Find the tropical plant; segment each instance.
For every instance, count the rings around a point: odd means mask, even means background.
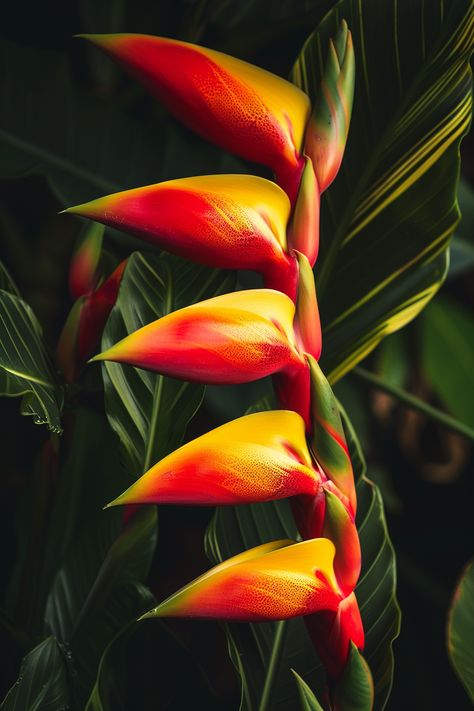
[[[5,595],[2,626],[23,657],[17,678],[0,708],[49,709],[185,708],[195,692],[183,688],[172,701],[162,701],[153,686],[156,645],[166,654],[180,643],[186,650],[190,680],[213,687],[212,708],[221,708],[213,667],[203,661],[188,632],[168,618],[200,619],[199,629],[216,630],[209,621],[218,620],[239,682],[241,711],[280,709],[381,710],[387,706],[393,678],[393,643],[401,627],[395,587],[395,560],[379,488],[368,478],[360,445],[335,385],[347,372],[473,439],[465,410],[453,411],[464,423],[403,391],[400,384],[356,365],[389,334],[410,322],[430,300],[445,277],[448,245],[458,219],[456,199],[460,141],[469,126],[474,12],[468,0],[417,7],[401,1],[388,22],[386,3],[344,1],[326,3],[287,80],[233,56],[191,42],[141,34],[81,35],[120,65],[177,120],[228,154],[206,147],[196,139],[158,117],[172,145],[184,144],[183,178],[168,169],[166,153],[146,164],[137,181],[118,168],[104,132],[101,158],[63,143],[55,156],[51,136],[14,119],[8,103],[1,136],[8,150],[5,165],[44,173],[69,214],[93,220],[82,233],[70,262],[68,287],[73,304],[63,324],[53,359],[36,316],[3,266],[0,276],[3,333],[0,358],[4,395],[22,396],[22,413],[47,426],[20,518],[18,560]],[[161,515],[179,522],[180,506],[216,508],[205,534],[205,550],[214,567],[181,562],[177,585],[153,583],[154,570],[166,553],[160,540],[156,504]],[[448,640],[454,667],[470,694],[472,672],[463,615],[470,609],[468,572],[450,614]],[[190,15],[186,39],[198,39],[203,16],[219,23],[220,8],[203,5]],[[428,373],[437,368],[431,310],[424,322]],[[108,126],[103,107],[84,104],[84,124]],[[238,387],[252,398],[235,414],[225,401]],[[229,386],[219,404],[224,417],[216,418],[214,386]],[[185,548],[174,523],[176,561],[186,561]],[[144,145],[131,129],[132,122],[118,127],[142,152]],[[227,23],[239,27],[233,3],[226,3]],[[5,62],[24,61],[16,49],[5,48]],[[453,374],[438,391],[448,401]],[[379,61],[389,36],[388,64]],[[242,5],[243,17],[259,2]],[[281,8],[283,24],[291,11]]]

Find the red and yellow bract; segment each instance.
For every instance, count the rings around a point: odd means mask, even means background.
[[[181,41],[141,34],[116,34],[112,35],[81,35],[118,61],[154,95],[179,119],[206,139],[248,160],[266,165],[276,173],[278,182],[293,200],[296,196],[303,163],[301,151],[306,126],[310,112],[309,98],[293,84],[256,66],[217,51]]]
[[[284,291],[294,300],[296,295],[297,267],[295,259],[288,251],[286,231],[290,215],[290,203],[285,192],[274,183],[259,177],[247,175],[210,175],[173,180],[121,192],[100,198],[84,204],[68,208],[66,212],[84,216],[122,230],[173,253],[213,267],[254,270],[263,274],[266,287]],[[300,231],[307,229],[303,220],[299,226]]]
[[[258,546],[227,560],[209,571],[173,595],[143,617],[195,617],[203,619],[219,618],[229,620],[252,622],[287,619],[324,610],[336,611],[342,599],[333,570],[334,544],[327,539],[321,538],[297,543],[290,540],[276,541]]]
[[[219,427],[186,444],[157,463],[135,482],[131,487],[109,505],[137,503],[196,504],[213,505],[246,503],[272,500],[299,495],[315,495],[319,487],[320,475],[313,465],[306,441],[304,420],[294,411],[267,411],[244,416]]]

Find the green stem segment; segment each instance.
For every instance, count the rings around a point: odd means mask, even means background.
[[[271,707],[271,697],[277,672],[279,666],[281,655],[283,649],[286,632],[286,621],[283,620],[276,623],[275,636],[271,655],[260,702],[258,709],[258,711],[268,711]]]
[[[474,429],[466,425],[455,418],[441,411],[402,389],[391,384],[379,376],[359,366],[357,366],[351,371],[355,376],[371,385],[375,388],[392,396],[411,409],[418,410],[434,421],[474,442]]]

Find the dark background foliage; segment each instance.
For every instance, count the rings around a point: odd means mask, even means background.
[[[472,551],[472,448],[464,439],[374,391],[351,374],[336,388],[362,441],[371,474],[384,494],[389,528],[398,561],[398,597],[403,614],[401,635],[395,644],[396,673],[389,709],[470,709],[468,699],[449,665],[445,643],[446,614],[454,585]],[[150,176],[149,182],[181,175],[219,171],[219,154],[166,116],[163,110],[109,62],[71,35],[83,32],[137,31],[186,39],[229,52],[286,76],[307,36],[332,4],[331,0],[284,2],[222,0],[139,2],[96,0],[74,0],[64,3],[10,2],[2,8],[1,36],[29,50],[32,64],[47,50],[58,50],[70,66],[70,83],[97,103],[111,107],[108,127],[116,143],[111,152],[110,189],[99,187],[85,198],[114,190],[113,185],[133,187],[134,165],[124,166],[122,146],[128,118],[139,122],[142,131],[137,174]],[[17,176],[7,157],[0,157],[0,215],[1,257],[41,322],[47,342],[54,347],[70,305],[67,289],[67,269],[80,223],[55,214],[64,206],[57,193],[69,194],[66,178],[54,193],[39,168],[26,177]],[[134,685],[115,679],[124,708],[177,709],[189,708],[224,709],[238,708],[239,685],[227,654],[224,633],[217,624],[170,623],[142,628],[115,651]],[[16,399],[0,399],[2,466],[0,476],[0,547],[1,595],[5,593],[13,571],[23,525],[37,525],[39,550],[31,551],[30,574],[23,587],[25,600],[35,587],[41,564],[41,533],[49,515],[48,487],[55,482],[37,481],[37,454],[48,433],[20,416]],[[427,340],[425,330],[434,326],[423,315],[372,355],[369,365],[426,400],[455,412],[472,393],[472,361],[465,374],[465,391],[454,384],[447,397],[436,388],[437,362],[447,369],[463,367],[443,354],[443,332]],[[206,509],[164,508],[160,513],[160,532],[149,581],[153,594],[160,599],[208,567],[202,539],[212,512]],[[261,384],[236,390],[209,389],[204,405],[187,430],[188,439],[242,412],[266,390]],[[455,309],[463,308],[470,323],[474,300],[472,252],[452,261],[454,268],[443,290]],[[31,646],[31,640],[17,635],[7,624],[0,624],[0,698],[17,678],[21,657]],[[458,231],[474,249],[474,142],[471,135],[462,142],[463,200],[464,218]],[[67,133],[68,127],[55,125],[54,109],[63,99],[60,71],[44,96],[37,96],[33,68],[31,82],[17,87],[18,96],[34,96],[51,107],[52,130]],[[106,246],[118,257],[129,252],[129,242],[113,234]],[[474,327],[471,332],[458,356],[468,362],[474,351]],[[17,121],[35,121],[35,103],[23,105]],[[83,405],[102,415],[103,406],[100,395]],[[95,125],[78,125],[86,153],[89,133]],[[39,491],[25,520],[20,504]],[[155,143],[145,153],[148,133]],[[110,458],[114,457],[115,443],[110,440]],[[88,515],[84,506],[75,515]],[[225,158],[228,171],[233,159]],[[430,320],[439,324],[435,313]]]

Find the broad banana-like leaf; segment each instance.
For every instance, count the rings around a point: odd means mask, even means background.
[[[395,595],[395,556],[387,531],[381,496],[377,488],[365,475],[365,464],[353,431],[345,417],[345,427],[357,484],[358,510],[356,519],[362,551],[362,570],[356,591],[366,634],[366,641],[363,654],[373,674],[375,689],[374,711],[383,711],[391,688],[393,670],[392,642],[398,636],[400,615]],[[286,711],[291,708],[298,708],[299,694],[291,674],[291,668],[297,669],[318,698],[323,699],[324,671],[316,657],[302,618],[285,622],[286,634],[278,634],[278,624],[264,623],[250,626],[250,634],[240,625],[231,624],[226,627],[231,657],[241,678],[242,688],[242,700],[241,711],[256,711],[267,679],[270,658],[276,653],[280,655],[278,674],[273,677],[272,711]],[[255,545],[282,538],[295,538],[297,534],[289,506],[287,501],[219,508],[209,527],[206,541],[208,554],[215,563]]]
[[[29,305],[15,295],[0,289],[0,395],[9,396],[23,396],[21,410],[22,414],[32,416],[36,424],[46,424],[50,430],[57,433],[61,433],[60,411],[62,404],[62,394],[55,377],[52,364],[43,339],[41,327],[35,315]]]
[[[318,293],[324,334],[322,368],[335,382],[375,347],[382,337],[399,328],[416,316],[438,289],[445,276],[449,241],[459,218],[456,195],[459,166],[459,144],[469,125],[471,114],[471,73],[468,60],[474,44],[473,7],[469,0],[446,4],[441,0],[426,3],[406,1],[398,2],[389,13],[386,4],[363,0],[342,0],[330,11],[306,43],[292,71],[292,80],[315,100],[329,41],[344,17],[352,33],[356,63],[356,84],[353,112],[347,147],[339,176],[321,198],[321,246],[317,270]]]

